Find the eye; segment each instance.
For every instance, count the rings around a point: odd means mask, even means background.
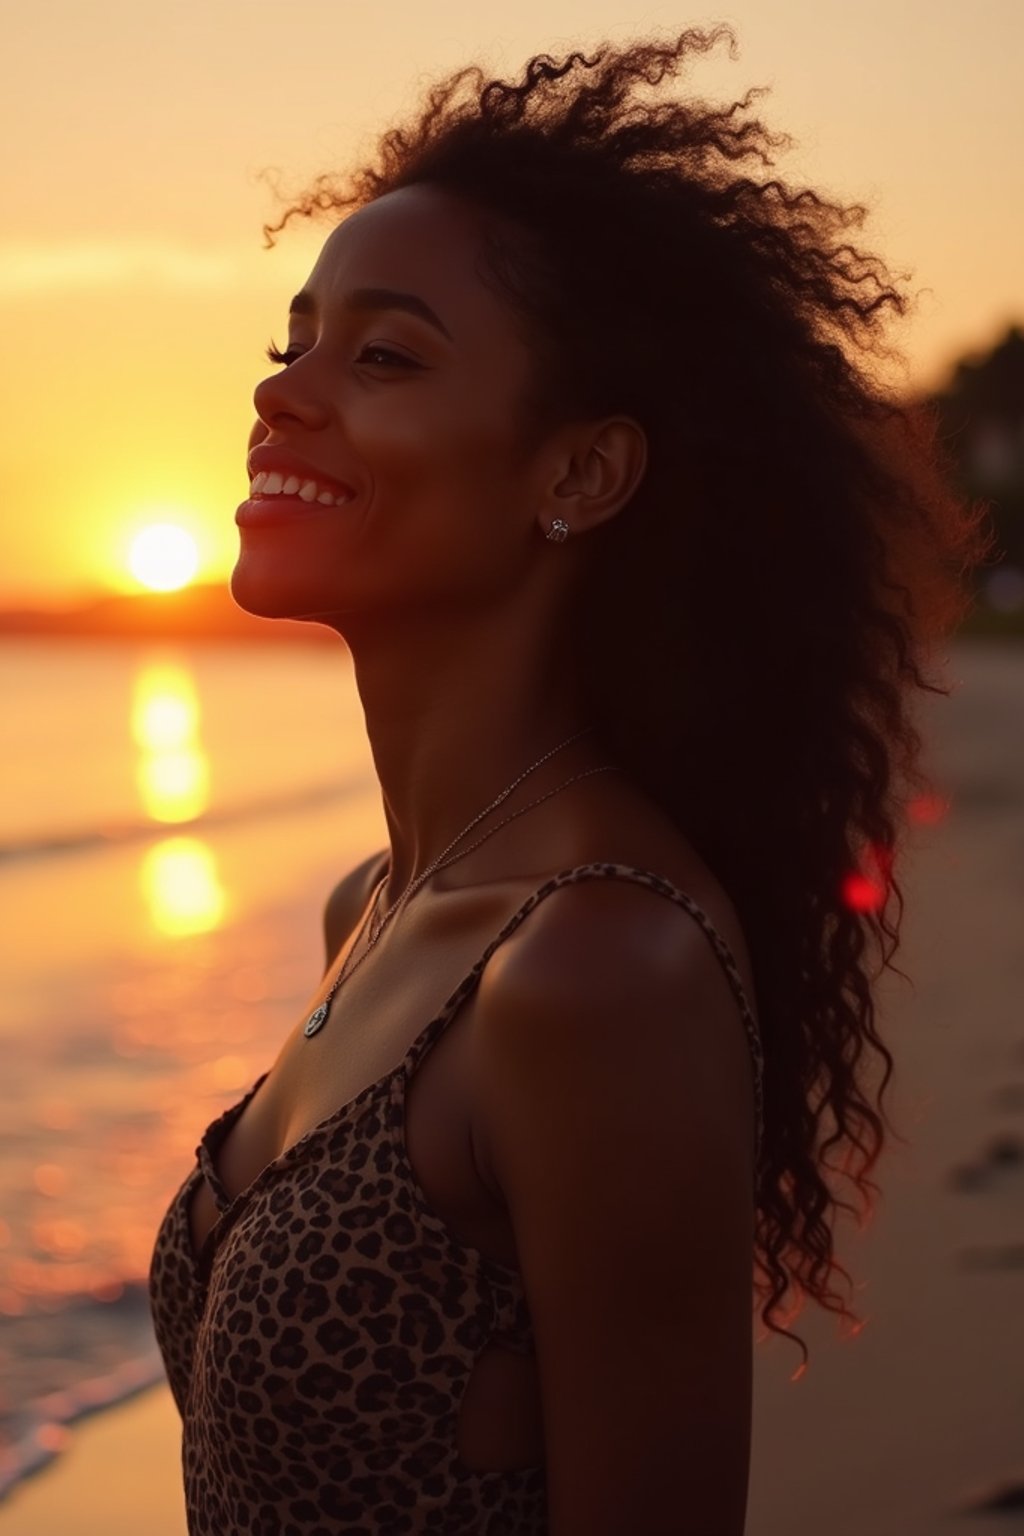
[[[365,360],[373,364],[374,356],[384,360],[383,366],[391,366],[395,365],[413,368],[421,366],[410,358],[385,346],[374,344],[368,344],[363,348],[356,361]]]
[[[356,361],[365,361],[372,366],[395,366],[411,368],[418,368],[422,366],[410,358],[390,348],[381,345],[369,344],[362,349]],[[302,350],[291,345],[284,351],[279,350],[272,340],[264,351],[268,359],[274,364],[288,366],[304,354]]]

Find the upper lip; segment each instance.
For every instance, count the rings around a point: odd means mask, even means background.
[[[251,481],[260,472],[276,471],[285,476],[293,475],[303,480],[314,480],[321,489],[331,491],[336,495],[347,493],[354,496],[356,492],[354,487],[287,450],[276,445],[258,445],[249,452],[247,459],[247,468]]]

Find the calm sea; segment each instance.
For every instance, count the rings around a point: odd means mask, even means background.
[[[332,883],[387,837],[348,651],[292,646],[144,646],[96,641],[32,641],[0,643],[0,687],[5,725],[0,804],[0,882],[3,983],[0,1006],[0,1492],[61,1449],[71,1420],[137,1390],[162,1374],[149,1319],[145,1279],[158,1220],[193,1162],[200,1131],[263,1072],[323,972],[322,907]]]

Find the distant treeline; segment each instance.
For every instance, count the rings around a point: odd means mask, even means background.
[[[928,398],[939,408],[945,441],[956,462],[960,489],[970,497],[989,502],[1005,561],[1024,573],[1024,328],[1014,325],[987,355],[964,359],[956,365],[946,389]]]

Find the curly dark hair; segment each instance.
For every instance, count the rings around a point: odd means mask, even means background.
[[[292,217],[353,210],[399,187],[428,182],[472,204],[486,219],[481,273],[513,307],[532,343],[535,367],[523,426],[540,434],[557,420],[624,412],[642,425],[648,440],[647,474],[625,508],[590,534],[594,557],[575,617],[593,720],[626,769],[674,818],[730,894],[750,945],[765,1056],[765,1134],[756,1195],[754,1288],[766,1327],[797,1340],[808,1363],[805,1341],[774,1320],[790,1287],[796,1318],[806,1297],[856,1323],[831,1281],[840,1265],[833,1243],[837,1176],[848,1179],[868,1215],[880,1189],[869,1175],[893,1127],[881,1103],[894,1061],[876,1028],[875,981],[896,953],[904,902],[896,877],[912,799],[934,788],[921,767],[922,739],[911,718],[917,690],[949,694],[928,672],[929,654],[971,611],[974,572],[992,551],[988,508],[958,496],[936,416],[883,384],[878,359],[901,356],[880,339],[887,310],[902,315],[910,303],[880,259],[842,238],[867,212],[747,171],[792,142],[748,113],[759,86],[733,105],[643,97],[688,60],[735,36],[726,25],[564,58],[532,57],[519,84],[487,78],[472,65],[431,88],[418,119],[381,137],[376,163],[341,179],[324,174],[263,234],[268,247]]]

